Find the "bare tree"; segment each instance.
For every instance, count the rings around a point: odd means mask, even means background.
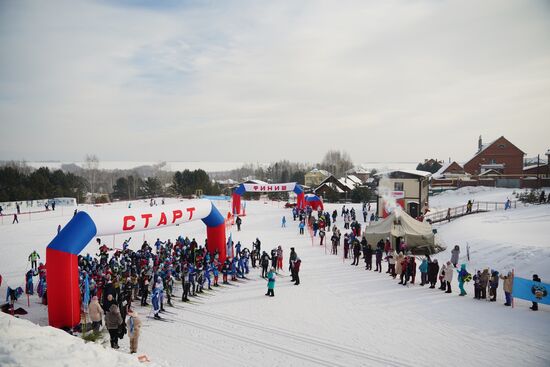
[[[332,173],[336,177],[340,177],[344,175],[347,170],[353,168],[353,163],[348,153],[344,151],[334,150],[329,150],[325,155],[320,165],[319,164],[320,168],[324,169]]]

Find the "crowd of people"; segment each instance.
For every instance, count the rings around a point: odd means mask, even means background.
[[[134,304],[151,308],[148,318],[161,320],[166,305],[171,306],[176,298],[176,285],[181,283],[181,301],[186,302],[206,291],[240,279],[246,279],[251,267],[260,269],[262,278],[268,282],[266,296],[274,297],[277,274],[283,270],[284,252],[280,245],[269,250],[263,249],[259,237],[254,241],[250,249],[230,240],[231,254],[222,262],[217,252],[209,253],[207,239],[201,245],[193,238],[180,236],[174,241],[157,239],[152,245],[145,241],[135,250],[130,249],[131,237],[123,241],[120,249],[111,248],[97,239],[98,253],[93,256],[89,253],[78,256],[79,277],[83,303],[82,321],[77,330],[99,333],[103,325],[109,334],[112,349],[119,349],[118,340],[128,333],[131,354],[137,352],[141,321]],[[452,293],[452,283],[456,272],[461,297],[467,295],[466,285],[472,284],[474,299],[496,301],[500,281],[504,292],[507,306],[511,306],[514,275],[511,271],[504,275],[495,270],[485,269],[470,273],[466,264],[459,264],[460,250],[458,245],[452,249],[450,259],[442,264],[428,255],[413,254],[404,239],[394,246],[388,237],[373,244],[368,242],[354,208],[349,209],[343,206],[341,212],[292,208],[293,221],[298,221],[299,234],[303,236],[306,226],[313,239],[318,238],[321,246],[327,246],[326,239],[330,236],[331,253],[336,255],[343,241],[343,259],[352,259],[351,266],[359,266],[362,259],[366,270],[386,273],[400,285],[416,284],[419,272],[420,285],[435,289],[439,280],[438,289],[447,293]],[[37,252],[33,251],[28,257],[29,267],[25,277],[25,294],[34,294],[33,278],[38,276],[37,292],[43,303],[47,305],[47,283],[46,268]],[[287,263],[294,285],[300,285],[300,274],[301,260],[292,246]],[[22,290],[8,289],[7,299],[12,307]],[[373,212],[369,217],[369,206],[363,204],[363,222],[378,220]],[[538,310],[538,304],[533,301],[532,311]],[[282,228],[286,227],[286,218],[282,217]],[[540,278],[535,274],[532,280],[540,282]],[[342,230],[336,225],[343,221]],[[242,223],[239,217],[238,226]]]
[[[172,306],[176,297],[176,285],[181,284],[181,301],[186,302],[206,291],[240,279],[246,279],[251,267],[261,269],[261,277],[267,281],[267,296],[274,297],[276,276],[283,268],[283,249],[280,245],[268,251],[262,249],[262,244],[259,238],[254,241],[250,249],[230,240],[231,254],[222,262],[216,250],[212,255],[208,250],[207,239],[201,245],[193,238],[179,236],[173,243],[170,239],[163,241],[157,239],[151,246],[147,241],[143,242],[137,251],[130,249],[131,237],[123,241],[121,249],[109,248],[97,238],[98,253],[94,256],[89,253],[78,256],[79,277],[82,303],[82,319],[75,331],[99,333],[103,325],[108,332],[112,349],[119,349],[118,340],[129,334],[131,354],[137,352],[141,321],[135,309],[135,304],[145,307],[152,306],[148,318],[161,320],[166,305]],[[25,294],[34,295],[33,277],[40,276],[37,291],[43,303],[47,305],[47,286],[46,267],[40,261],[40,256],[36,250],[27,257],[30,268],[26,274]],[[299,274],[301,261],[293,246],[290,250],[288,263],[292,281],[296,285],[300,284]],[[6,296],[12,306],[20,295],[15,289]]]
[[[372,271],[372,265],[374,256],[375,267],[374,271],[381,273],[383,269],[383,261],[387,264],[386,273],[394,279],[399,279],[398,284],[405,286],[416,283],[418,273],[420,273],[420,286],[428,285],[433,290],[439,280],[440,284],[439,289],[448,293],[452,293],[452,283],[455,272],[460,292],[458,296],[467,296],[465,285],[471,282],[474,290],[474,298],[479,300],[486,299],[491,302],[496,302],[497,292],[501,280],[505,299],[504,306],[511,306],[514,274],[510,272],[504,275],[493,269],[476,270],[473,275],[469,272],[465,263],[459,265],[460,248],[457,244],[451,251],[451,258],[440,266],[437,259],[433,259],[428,255],[413,254],[406,242],[402,239],[394,247],[389,237],[379,240],[374,246],[368,242],[364,234],[362,235],[361,224],[356,221],[354,209],[348,209],[343,205],[340,215],[344,220],[344,229],[350,230],[343,234],[343,259],[353,258],[351,266],[359,266],[361,256],[365,264],[365,269]],[[330,215],[320,210],[316,213],[318,218],[314,218],[311,210],[305,212],[305,219],[310,226],[313,239],[317,234],[317,229],[331,231],[330,225],[326,226],[326,218]],[[342,235],[340,229],[336,226],[337,214],[336,209],[332,215],[331,254],[338,255],[338,249],[341,244]],[[532,302],[530,309],[534,311],[538,311],[538,303]],[[533,281],[540,282],[539,275],[533,274]],[[323,246],[323,234],[320,238],[319,245]],[[487,299],[487,289],[490,293]],[[362,204],[365,211],[366,204]]]

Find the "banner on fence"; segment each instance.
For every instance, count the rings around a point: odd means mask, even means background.
[[[537,302],[545,304],[550,304],[550,297],[549,293],[550,289],[550,285],[545,283],[537,282],[523,278],[515,277],[514,279],[512,297],[528,300],[533,302]]]

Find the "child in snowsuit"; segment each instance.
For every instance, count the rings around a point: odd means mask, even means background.
[[[462,296],[468,295],[467,294],[464,288],[464,283],[470,280],[467,278],[471,275],[466,271],[466,264],[461,264],[461,269],[457,270],[460,293],[459,295]]]
[[[267,293],[264,295],[274,297],[275,277],[275,269],[273,268],[272,267],[267,275],[268,287]]]

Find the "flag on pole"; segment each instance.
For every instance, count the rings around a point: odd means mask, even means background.
[[[85,275],[84,284],[84,290],[83,301],[84,309],[87,313],[89,303],[90,301],[90,294],[89,279],[88,274]]]
[[[514,280],[512,295],[513,297],[523,299],[530,301],[535,302],[546,304],[550,304],[550,297],[549,293],[550,289],[550,285],[545,283],[537,282],[523,278],[515,277]]]

